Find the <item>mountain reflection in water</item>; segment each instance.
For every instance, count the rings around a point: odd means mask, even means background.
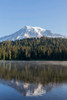
[[[20,93],[25,96],[41,96],[45,94],[50,91],[55,87],[67,82],[67,67],[65,66],[59,65],[55,65],[49,64],[49,65],[44,63],[44,64],[33,63],[29,62],[15,62],[11,61],[13,62],[0,62],[0,83],[6,85],[7,85],[15,89]]]
[[[51,91],[54,85],[50,83],[50,84],[42,86],[44,85],[36,83],[30,83],[32,84],[18,81],[11,80],[11,81],[0,80],[0,83],[6,85],[7,85],[15,89],[23,95],[26,96],[41,96],[45,94],[49,91]]]

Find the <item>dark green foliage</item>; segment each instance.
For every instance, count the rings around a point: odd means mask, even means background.
[[[67,60],[67,39],[55,38],[49,38],[41,37],[43,38],[39,38],[35,39],[36,38],[26,39],[20,40],[13,42],[15,41],[10,42],[12,41],[8,41],[0,43],[0,60],[3,60],[1,59],[6,60]]]

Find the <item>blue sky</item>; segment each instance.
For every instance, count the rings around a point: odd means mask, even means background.
[[[59,33],[65,35],[67,35],[67,0],[0,0],[0,37],[2,36],[11,34],[20,29],[24,26],[28,25],[29,26],[37,26],[47,29],[52,30],[52,32]]]

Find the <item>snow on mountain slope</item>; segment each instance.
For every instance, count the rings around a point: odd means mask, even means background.
[[[0,37],[0,42],[10,40],[12,41],[19,40],[26,38],[31,38],[36,37],[34,38],[39,38],[43,36],[53,38],[57,38],[62,37],[60,38],[65,38],[65,37],[59,34],[55,34],[53,33],[49,30],[48,30],[38,27],[24,26],[26,27],[24,27],[18,31],[13,34],[6,36],[5,36],[1,38]]]

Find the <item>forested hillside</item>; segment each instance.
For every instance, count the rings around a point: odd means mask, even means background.
[[[35,39],[35,38],[20,40],[16,41],[8,41],[0,43],[0,60],[67,60],[67,39],[57,38],[51,38],[41,37],[43,38],[39,38]]]

